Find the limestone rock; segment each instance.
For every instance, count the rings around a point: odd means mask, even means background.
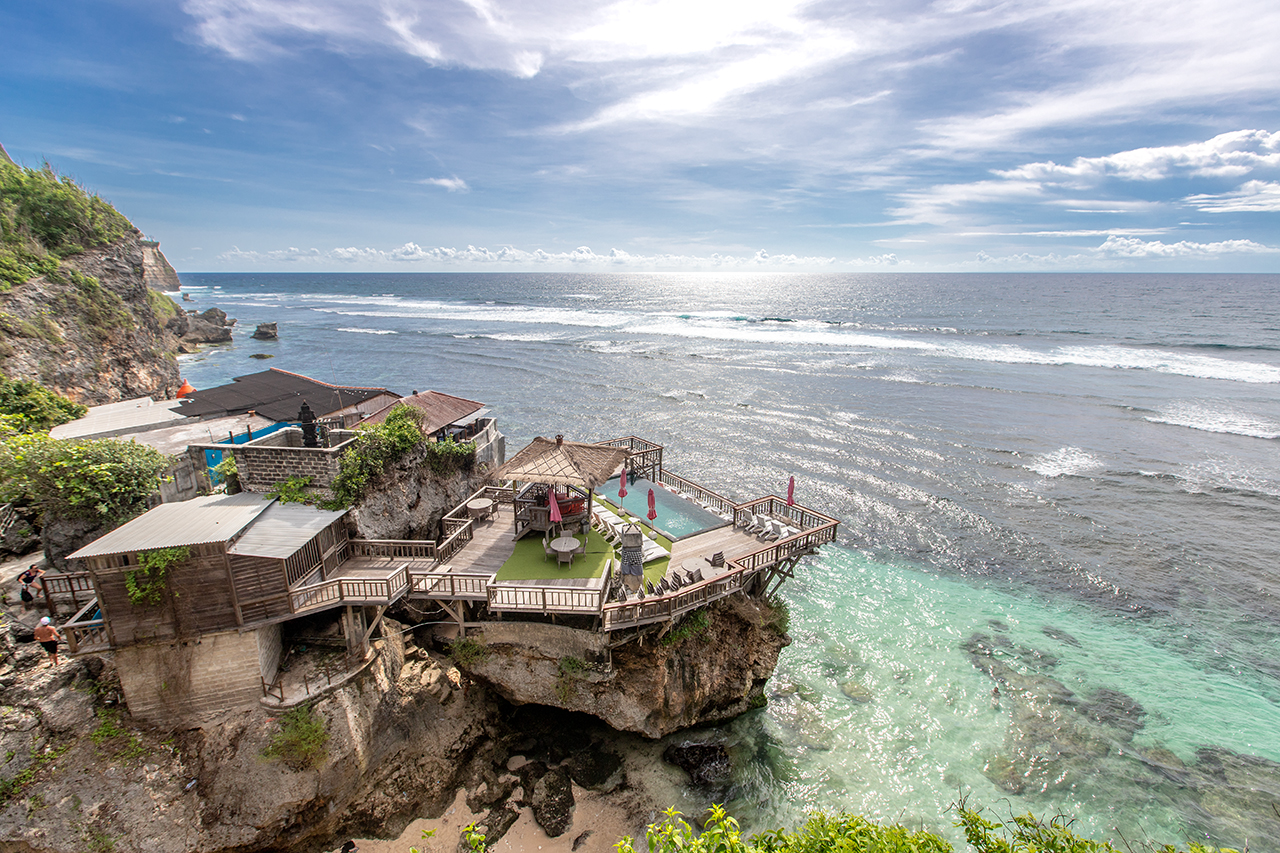
[[[467,674],[486,683],[512,704],[546,706],[591,714],[614,728],[656,738],[692,726],[732,719],[758,706],[781,649],[791,641],[768,627],[763,617],[768,605],[735,596],[708,606],[709,627],[678,645],[628,644],[612,651],[612,671],[606,676],[574,678],[571,691],[560,688],[559,658],[535,646],[489,643],[486,657],[467,666]]]
[[[69,275],[33,278],[0,295],[0,371],[13,379],[32,379],[82,404],[94,405],[147,396],[159,399],[172,399],[180,384],[174,353],[178,344],[175,335],[164,326],[167,318],[181,313],[168,297],[155,293],[146,283],[142,237],[136,231],[110,244],[68,258],[65,265],[97,281],[72,281]]]
[[[575,804],[571,782],[567,773],[562,768],[554,768],[543,775],[534,786],[530,798],[530,802],[536,822],[541,826],[548,836],[553,838],[562,835],[571,827],[573,811]]]
[[[278,330],[276,322],[265,322],[259,324],[251,337],[256,340],[278,340]]]
[[[663,753],[664,760],[682,768],[689,774],[691,782],[697,786],[716,789],[726,788],[731,780],[732,766],[723,742],[710,740],[691,740],[669,745]]]

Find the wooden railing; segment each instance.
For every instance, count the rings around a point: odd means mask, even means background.
[[[89,618],[98,608],[98,599],[94,598],[81,608],[61,629],[71,654],[85,652],[102,651],[110,648],[110,640],[103,618]]]
[[[451,599],[467,599],[488,600],[487,588],[491,575],[487,574],[440,571],[416,572],[411,570],[409,596],[416,597]]]
[[[491,612],[506,611],[518,611],[548,613],[598,613],[602,608],[606,591],[603,587],[597,590],[566,587],[550,587],[526,585],[502,585],[490,584],[488,588],[488,607]]]
[[[436,558],[438,562],[445,563],[450,559],[469,542],[473,540],[474,522],[469,519],[464,520],[445,520],[446,537],[436,547]]]
[[[298,613],[342,603],[363,604],[389,604],[399,599],[410,587],[408,564],[400,566],[389,578],[338,578],[289,591],[290,612]]]
[[[411,559],[434,560],[436,556],[436,545],[432,542],[417,540],[380,540],[350,539],[348,546],[349,558],[367,557],[372,558]]]
[[[72,609],[80,609],[88,600],[95,599],[97,594],[90,573],[86,572],[76,572],[72,573],[47,573],[39,579],[46,603],[52,616],[57,614],[56,596],[70,597]]]
[[[712,511],[732,516],[735,509],[735,504],[723,496],[682,477],[663,469],[659,477],[659,482],[665,485],[672,486],[684,495],[704,505]]]
[[[832,538],[823,541],[834,539],[834,529],[839,525],[837,519],[798,504],[788,505],[785,499],[771,495],[734,506],[734,526],[747,526],[750,522],[750,516],[754,514],[765,515],[773,519],[784,522],[803,531],[809,531],[828,527],[832,528]]]
[[[610,631],[670,620],[743,590],[762,569],[735,566],[726,573],[694,584],[662,596],[624,602],[605,603],[601,613],[603,630]]]

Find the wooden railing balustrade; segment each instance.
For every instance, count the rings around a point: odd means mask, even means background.
[[[490,584],[488,588],[488,606],[490,611],[521,611],[547,613],[596,613],[600,611],[607,590],[603,587],[597,590],[567,587],[554,587],[523,585],[500,585]]]
[[[363,557],[378,558],[435,560],[437,546],[432,542],[417,540],[382,540],[352,539],[348,542],[348,551],[351,558]]]
[[[338,578],[290,591],[289,597],[291,612],[296,613],[313,610],[323,606],[345,603],[364,605],[371,603],[388,604],[398,600],[410,587],[408,563],[398,568],[389,578]]]
[[[735,504],[723,496],[682,477],[663,469],[659,476],[659,482],[665,485],[673,486],[686,497],[691,497],[697,502],[716,512],[728,515],[733,515],[735,508]]]
[[[71,654],[83,652],[105,650],[110,648],[110,640],[103,618],[89,618],[99,609],[96,597],[86,604],[66,623],[60,627]]]
[[[410,595],[444,599],[464,598],[469,599],[487,600],[488,596],[487,590],[491,575],[487,574],[440,571],[410,571]]]
[[[91,574],[87,572],[73,572],[69,573],[47,573],[39,579],[46,603],[51,615],[57,616],[56,596],[70,596],[72,609],[81,608],[85,602],[91,599],[96,600],[97,593],[93,583]]]
[[[455,530],[439,543],[436,548],[436,561],[443,563],[449,560],[469,542],[473,540],[474,524],[472,520],[468,519],[456,526]]]

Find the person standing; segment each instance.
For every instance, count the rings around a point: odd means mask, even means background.
[[[27,570],[20,574],[18,579],[22,585],[20,597],[23,603],[23,610],[29,610],[36,598],[30,586],[44,574],[44,570],[37,563],[30,566]]]
[[[50,618],[46,616],[41,618],[40,622],[34,630],[34,637],[42,646],[48,654],[51,662],[51,666],[56,667],[58,663],[57,649],[60,638],[60,634],[57,627],[53,625]]]

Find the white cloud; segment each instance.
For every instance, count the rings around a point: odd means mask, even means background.
[[[448,178],[433,178],[420,180],[415,183],[426,185],[433,185],[441,187],[450,192],[469,192],[470,189],[464,179],[454,177]]]
[[[1105,177],[1115,177],[1126,180],[1149,181],[1164,179],[1176,174],[1237,177],[1263,167],[1280,167],[1280,133],[1261,130],[1239,130],[1218,135],[1206,141],[1180,145],[1140,148],[1099,157],[1078,157],[1068,165],[1060,165],[1051,161],[1031,163],[1009,170],[996,170],[995,174],[1005,178],[1031,181],[1092,183]]]
[[[1219,194],[1201,194],[1189,196],[1183,201],[1203,212],[1269,212],[1280,211],[1280,183],[1255,180],[1243,184],[1236,191]]]
[[[1157,258],[1192,257],[1205,258],[1228,254],[1280,254],[1280,247],[1269,246],[1245,239],[1239,239],[1205,243],[1184,241],[1168,244],[1158,241],[1146,241],[1133,237],[1110,236],[1096,251],[1100,254],[1123,258]]]
[[[253,266],[284,263],[304,263],[312,265],[359,264],[374,266],[389,263],[410,263],[444,266],[515,266],[523,268],[546,267],[640,269],[775,269],[829,267],[837,263],[834,257],[801,256],[793,254],[773,255],[764,250],[741,256],[715,253],[704,256],[677,254],[633,254],[616,248],[602,255],[585,246],[562,252],[549,252],[539,249],[528,251],[509,246],[494,250],[469,245],[463,249],[451,247],[423,247],[410,242],[391,250],[349,247],[325,250],[291,248],[262,252],[233,249],[218,256],[219,261]],[[878,259],[851,262],[876,264],[897,263],[895,256],[886,254]]]

